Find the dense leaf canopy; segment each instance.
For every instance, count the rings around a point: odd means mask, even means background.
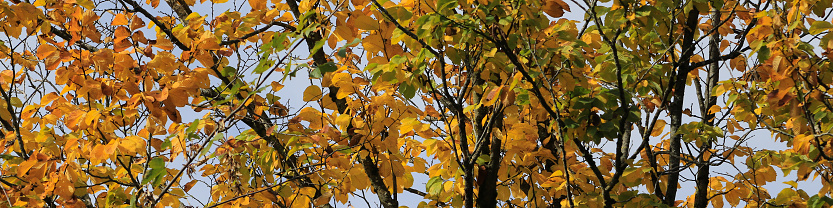
[[[0,207],[327,207],[360,206],[403,207],[820,207],[833,205],[830,195],[833,187],[833,89],[831,0],[397,0],[233,0],[8,0],[0,2],[0,172]]]

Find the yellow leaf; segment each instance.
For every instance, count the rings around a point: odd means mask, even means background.
[[[332,85],[338,87],[343,88],[348,87],[352,87],[353,83],[352,76],[348,73],[337,73],[335,74],[334,74],[331,80]]]
[[[33,6],[38,7],[44,6],[46,5],[46,1],[44,0],[37,0],[33,3],[32,4]]]
[[[444,182],[443,186],[444,192],[452,192],[453,186],[454,185],[452,181],[448,181]]]
[[[89,0],[78,0],[77,3],[79,5],[89,10],[96,8],[95,3],[93,1]]]
[[[289,12],[284,12],[280,17],[274,20],[274,21],[278,21],[282,22],[289,21],[294,19],[291,13]]]
[[[489,53],[484,54],[485,57],[494,57],[497,51],[497,50],[496,46],[495,48],[491,48],[493,49],[488,52]]]
[[[41,100],[41,104],[45,105],[50,103],[54,101],[60,97],[56,92],[52,92],[52,93],[47,94],[43,96]]]
[[[725,93],[727,90],[726,88],[727,86],[721,84],[714,88],[712,95],[713,96],[719,96]]]
[[[345,127],[349,126],[352,117],[348,114],[341,114],[336,118],[335,123],[338,126]]]
[[[310,201],[310,196],[296,195],[295,196],[292,203],[293,207],[310,207],[311,199]],[[307,188],[309,188],[308,186]]]
[[[301,13],[305,13],[310,10],[311,10],[314,5],[318,3],[315,3],[320,1],[314,0],[301,0],[299,4],[298,9]]]
[[[303,95],[303,99],[306,103],[307,102],[320,99],[322,94],[322,93],[321,89],[317,86],[310,86],[306,88]]]
[[[337,99],[343,99],[345,98],[354,92],[352,88],[344,87],[346,88],[340,88],[337,93],[336,95]]]
[[[85,121],[84,119],[85,124],[89,126],[89,125],[94,124],[92,123],[99,120],[97,119],[101,117],[101,116],[100,112],[97,110],[92,110],[85,115]]]
[[[522,73],[515,73],[515,75],[513,77],[512,82],[509,89],[514,89],[514,88],[523,78]]]
[[[314,196],[315,192],[315,188],[309,187],[303,187],[299,192],[299,194],[309,196]]]
[[[186,20],[190,20],[201,17],[199,13],[194,12],[194,13],[189,14],[186,18]]]
[[[401,134],[406,134],[414,130],[417,125],[422,124],[414,118],[406,118],[400,121],[401,124],[399,128]]]
[[[145,140],[135,135],[131,135],[124,138],[120,140],[118,147],[119,147],[119,151],[124,154],[132,154],[140,152],[142,152],[146,146],[146,144]]]
[[[375,30],[379,29],[379,25],[378,21],[370,17],[365,15],[363,15],[355,17],[354,24],[355,24],[357,28],[364,30]]]
[[[812,135],[808,135],[802,134],[800,135],[796,135],[793,139],[792,144],[794,149],[798,152],[802,154],[806,154],[809,152],[811,143],[810,141],[815,137]]]
[[[667,123],[663,120],[657,120],[655,123],[651,133],[651,136],[659,136],[663,131],[666,124]]]
[[[339,41],[344,40],[349,40],[347,41],[353,40],[355,36],[354,31],[355,30],[348,27],[340,26],[341,27],[336,27],[334,33],[339,39]]]
[[[501,87],[493,88],[487,95],[482,97],[481,103],[485,106],[490,106],[494,104],[496,100],[498,100],[500,96],[500,93],[504,86],[499,86]]]
[[[562,177],[563,176],[563,172],[560,170],[556,170],[555,172],[551,174],[550,178]]]
[[[223,48],[217,43],[216,39],[212,38],[210,39],[203,39],[203,40],[199,42],[198,47],[199,49],[208,50],[219,50]]]
[[[301,109],[301,110],[296,117],[296,118],[301,120],[308,121],[309,123],[308,127],[310,128],[317,129],[322,128],[324,118],[322,117],[326,114],[323,114],[316,109],[311,107],[307,107],[303,109]]]

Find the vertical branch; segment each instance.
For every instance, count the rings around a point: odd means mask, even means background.
[[[689,13],[684,28],[684,34],[681,48],[683,52],[678,63],[676,64],[679,72],[674,83],[674,89],[673,100],[669,108],[669,112],[671,119],[670,127],[672,136],[669,147],[670,151],[668,181],[664,202],[667,205],[674,206],[676,199],[678,181],[681,170],[680,164],[681,152],[682,135],[677,133],[682,123],[682,114],[687,75],[691,70],[690,60],[696,45],[694,41],[695,31],[697,27],[699,12],[697,8],[693,7]]]
[[[381,203],[384,208],[395,208],[399,207],[398,201],[393,200],[391,192],[388,189],[384,182],[384,180],[379,173],[381,173],[377,165],[371,157],[368,155],[363,159],[361,159],[361,162],[370,180],[369,180],[374,191],[379,198]]]
[[[694,203],[694,208],[704,208],[708,205],[709,197],[708,195],[709,181],[710,158],[705,157],[704,153],[711,150],[711,139],[704,142],[700,148],[701,150],[696,178],[696,186],[697,186]],[[702,117],[702,122],[708,126],[714,126],[714,122],[715,114],[709,111],[712,106],[717,104],[717,97],[711,94],[712,88],[716,87],[719,76],[719,61],[714,61],[709,65],[704,96],[705,102],[701,102],[701,111],[706,115]],[[713,7],[714,12],[711,18],[713,31],[710,37],[709,48],[709,53],[710,59],[718,59],[720,54],[719,46],[720,40],[719,33],[716,32],[716,27],[719,27],[721,17],[720,8]]]

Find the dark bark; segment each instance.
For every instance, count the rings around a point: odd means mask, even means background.
[[[619,109],[621,116],[619,119],[619,130],[618,137],[616,141],[615,162],[615,172],[607,186],[605,186],[603,196],[605,200],[605,208],[612,208],[616,201],[611,197],[611,193],[619,181],[619,180],[627,166],[627,157],[629,153],[631,131],[630,127],[632,123],[627,120],[630,114],[630,101],[625,93],[626,87],[624,86],[622,74],[623,67],[620,62],[616,43],[621,30],[617,32],[612,40],[608,39],[607,36],[603,36],[608,44],[612,49],[614,61],[616,66],[617,84],[620,103]]]
[[[399,206],[397,200],[393,200],[392,194],[388,189],[384,182],[384,180],[381,176],[377,165],[369,155],[362,159],[361,162],[370,180],[373,189],[377,196],[378,196],[383,207],[388,208],[398,208]],[[385,198],[387,200],[381,200]]]
[[[673,100],[669,108],[669,112],[671,119],[670,127],[672,136],[669,147],[670,151],[668,174],[668,183],[665,195],[664,203],[670,206],[674,206],[676,199],[678,181],[681,170],[680,163],[682,135],[677,133],[682,123],[682,115],[687,75],[692,69],[690,63],[691,58],[696,47],[694,40],[695,31],[697,27],[699,12],[695,6],[689,13],[686,19],[685,27],[683,36],[682,47],[683,52],[678,63],[678,73],[675,80],[673,80],[674,84]]]
[[[710,158],[704,156],[704,153],[711,150],[712,145],[710,139],[703,142],[701,150],[696,178],[696,190],[694,204],[694,208],[704,208],[708,206],[709,196],[708,197],[709,179],[709,170],[711,165],[709,162]],[[708,126],[714,126],[715,115],[708,110],[713,106],[717,104],[717,97],[711,95],[712,88],[716,87],[719,76],[719,61],[714,61],[709,66],[703,98],[706,100],[702,102],[701,111],[704,115],[702,122]],[[719,58],[720,52],[719,47],[720,41],[720,37],[717,32],[713,32],[710,37],[709,50],[710,59],[715,60]],[[711,19],[713,28],[719,25],[721,14],[715,6],[713,15]]]
[[[485,165],[486,170],[480,173],[486,175],[480,175],[477,182],[480,184],[479,191],[479,195],[477,199],[477,207],[484,208],[492,208],[496,207],[497,201],[496,202],[497,194],[497,178],[500,167],[501,159],[502,161],[501,148],[502,142],[498,136],[492,135],[488,146],[483,147],[489,147],[488,155],[490,156],[490,162]],[[495,126],[502,127],[503,125],[503,115],[491,115],[493,116],[497,116]]]

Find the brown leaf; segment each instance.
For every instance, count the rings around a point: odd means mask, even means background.
[[[570,6],[561,0],[545,0],[543,8],[542,8],[545,13],[555,18],[563,16],[565,10],[566,11],[570,11]]]

